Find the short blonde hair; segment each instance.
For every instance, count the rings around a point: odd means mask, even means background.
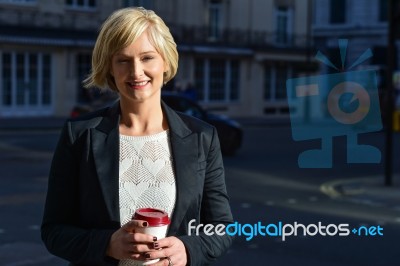
[[[161,56],[168,66],[167,70],[164,74],[164,84],[175,76],[177,71],[179,58],[175,42],[168,28],[160,17],[153,11],[145,9],[141,7],[135,8],[126,8],[118,10],[111,14],[102,26],[93,50],[92,61],[92,69],[90,74],[84,81],[85,87],[92,87],[109,88],[118,92],[114,79],[111,74],[111,62],[114,54],[133,43],[140,35],[146,31],[150,42]]]

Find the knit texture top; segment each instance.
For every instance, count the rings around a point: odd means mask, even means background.
[[[119,175],[119,196],[120,216],[121,226],[130,221],[136,209],[141,208],[156,208],[165,211],[171,217],[174,209],[176,197],[176,191],[175,176],[173,166],[173,160],[170,146],[169,131],[167,130],[160,133],[146,136],[132,136],[120,135]],[[141,265],[143,264],[130,260],[122,260],[119,265]]]

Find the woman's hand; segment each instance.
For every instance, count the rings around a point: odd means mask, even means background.
[[[167,237],[157,241],[153,243],[154,250],[147,252],[145,255],[146,260],[150,260],[159,258],[161,260],[151,266],[182,266],[188,265],[187,264],[188,259],[185,246],[181,240],[175,237]]]
[[[146,234],[141,233],[137,233],[134,231],[138,228],[148,227],[147,221],[135,220],[131,220],[115,232],[112,234],[107,250],[106,255],[114,258],[119,260],[124,259],[128,259],[145,260],[144,254],[149,251],[153,250],[153,244],[157,239],[156,237]]]

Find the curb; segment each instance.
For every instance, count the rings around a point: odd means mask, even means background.
[[[360,178],[356,178],[335,180],[324,183],[320,186],[320,191],[326,195],[333,199],[347,199],[354,200],[361,203],[368,203],[370,206],[372,202],[377,204],[375,205],[386,206],[391,206],[400,204],[400,176],[396,175],[393,178],[394,184],[391,186],[384,186],[383,181],[383,176],[372,176]]]

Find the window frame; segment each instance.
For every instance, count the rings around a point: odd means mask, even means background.
[[[196,58],[194,72],[195,70],[195,85],[197,90],[197,94],[200,102],[207,103],[221,103],[236,102],[240,100],[240,77],[241,63],[239,59],[211,58]],[[212,61],[218,61],[223,62],[223,79],[221,87],[219,93],[223,92],[222,93],[223,97],[219,99],[213,99],[213,92],[215,96],[215,92],[211,91],[213,89],[211,84],[212,80],[215,80],[215,77],[212,77]],[[203,69],[199,69],[200,66]]]

